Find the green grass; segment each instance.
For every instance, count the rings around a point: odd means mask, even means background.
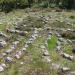
[[[6,27],[6,25],[0,24],[0,31],[3,31]]]
[[[52,38],[48,40],[48,48],[49,50],[53,50],[55,48],[57,40],[57,37],[55,35],[51,37]]]

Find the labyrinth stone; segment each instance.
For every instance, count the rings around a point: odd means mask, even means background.
[[[13,60],[11,57],[6,57],[5,61],[11,63]]]
[[[4,52],[7,54],[10,54],[12,51],[12,49],[10,49]]]
[[[62,72],[65,72],[70,71],[70,68],[66,67],[62,67],[64,68],[61,68]]]
[[[7,44],[4,40],[0,40],[0,48],[2,48],[6,46]]]
[[[4,71],[4,69],[0,64],[0,72]]]

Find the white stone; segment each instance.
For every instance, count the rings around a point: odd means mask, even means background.
[[[52,67],[55,69],[59,69],[60,68],[60,64],[56,64],[52,63]]]
[[[62,70],[63,72],[70,71],[70,68],[67,67],[63,67]]]
[[[26,48],[22,48],[22,51],[26,51],[27,49]]]
[[[6,38],[8,38],[8,36],[2,32],[0,32],[0,36],[2,36]]]
[[[4,71],[4,69],[0,64],[0,72]]]
[[[45,49],[45,46],[43,45],[40,46],[42,47],[40,48]]]
[[[6,57],[6,62],[12,62],[12,58],[10,57]]]
[[[60,46],[61,44],[61,42],[59,41],[57,41],[57,46]]]
[[[6,56],[6,53],[2,53],[2,56]]]
[[[45,56],[49,56],[49,53],[46,49],[43,54]]]
[[[74,58],[74,57],[68,54],[64,53],[60,54],[65,58],[71,60],[75,59]]]
[[[16,41],[11,44],[15,45],[19,44],[19,41]]]
[[[51,61],[49,57],[45,56],[44,58],[46,62],[50,63]]]
[[[26,43],[24,47],[27,48],[28,47],[28,43],[27,45]]]
[[[20,59],[20,56],[17,54],[14,56],[18,59]]]
[[[12,51],[12,49],[8,49],[10,50],[5,51],[5,53],[10,54]]]
[[[1,66],[5,68],[7,67],[6,64],[2,63]]]
[[[0,40],[0,47],[5,47],[7,44],[4,40]]]
[[[65,40],[62,38],[58,38],[59,41],[62,42]]]
[[[25,63],[23,62],[19,63],[22,65]]]

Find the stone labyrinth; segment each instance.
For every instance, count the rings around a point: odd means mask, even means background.
[[[38,16],[35,14],[36,17],[34,17],[28,16],[27,19],[23,19],[23,21],[16,23],[16,25],[15,26],[11,28],[12,27],[6,27],[4,31],[0,31],[0,73],[2,73],[8,71],[10,69],[11,65],[15,65],[20,64],[19,66],[23,65],[24,66],[33,64],[37,65],[39,62],[37,61],[43,62],[41,63],[45,63],[49,66],[47,67],[52,67],[49,69],[51,69],[58,73],[58,75],[75,75],[75,68],[72,68],[70,65],[74,63],[75,63],[75,37],[74,34],[75,36],[75,31],[74,29],[66,28],[67,29],[63,28],[54,28],[48,25],[49,23],[50,22],[55,23],[59,21],[56,18],[53,22],[52,17],[53,16]],[[48,75],[51,73],[47,72],[42,73],[44,74],[40,74],[43,75]],[[32,73],[33,75],[36,73]],[[74,37],[73,39],[70,38]],[[70,50],[71,53],[69,53]],[[60,22],[61,23],[64,21]],[[66,48],[66,52],[65,50]],[[69,51],[67,51],[68,49]]]

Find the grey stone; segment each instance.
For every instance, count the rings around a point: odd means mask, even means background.
[[[75,71],[71,71],[69,75],[75,75]]]
[[[2,40],[0,40],[0,48],[2,48],[6,46],[7,45],[6,41]]]
[[[25,31],[21,31],[12,29],[7,29],[7,32],[12,33],[16,33],[23,36],[27,34],[29,32]]]
[[[61,55],[65,58],[69,60],[73,60],[74,58],[74,57],[70,55],[65,53],[61,53]]]
[[[51,61],[50,57],[49,56],[45,56],[43,57],[45,62],[50,63]]]
[[[27,44],[26,43],[24,47],[27,48],[28,48],[29,45]]]
[[[5,61],[7,62],[11,62],[10,63],[14,60],[10,57],[6,57]]]
[[[1,63],[1,65],[4,69],[5,68],[7,67],[5,63]]]
[[[62,67],[61,69],[63,73],[64,72],[70,71],[70,68],[66,67]]]
[[[56,44],[58,45],[56,46],[58,46],[62,45],[61,44],[60,40],[59,42],[58,40]]]
[[[0,72],[4,71],[4,69],[0,64]]]
[[[59,41],[62,42],[65,40],[62,38],[58,38]]]
[[[2,32],[0,32],[0,36],[7,38],[9,38],[7,35]]]
[[[59,51],[61,50],[61,46],[56,46],[56,50]]]
[[[45,46],[43,45],[40,46],[42,47],[40,48],[45,49]]]
[[[12,49],[10,49],[4,52],[7,54],[10,54],[12,51]]]
[[[22,51],[18,51],[15,56],[17,59],[20,59],[22,54]]]
[[[43,53],[44,56],[49,56],[49,53],[46,49]]]
[[[58,64],[52,63],[52,68],[56,70],[57,70],[61,67],[60,64]]]

